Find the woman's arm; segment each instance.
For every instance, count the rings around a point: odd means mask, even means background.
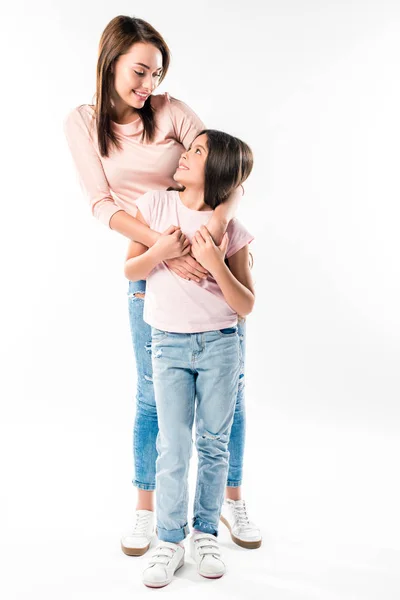
[[[149,248],[154,245],[161,234],[149,228],[147,224],[142,223],[136,218],[121,210],[120,210],[111,217],[109,224],[110,228],[130,239],[141,243]]]
[[[228,235],[225,234],[222,242],[219,247],[215,245],[206,228],[202,226],[192,239],[192,252],[197,260],[203,264],[213,276],[220,288],[226,301],[233,310],[242,316],[249,314],[253,309],[255,298],[254,290],[249,265],[249,248],[247,244],[228,259],[229,267],[225,264],[224,258],[228,245]]]
[[[164,233],[160,234],[158,240],[152,247],[148,249],[143,244],[132,241],[129,246],[125,264],[124,273],[127,278],[131,281],[136,281],[146,279],[152,270],[161,262],[167,259],[185,255],[190,251],[190,242],[178,227],[171,225]],[[137,214],[138,222],[146,223],[142,215],[139,210]]]
[[[239,203],[243,195],[244,191],[242,186],[238,186],[230,195],[227,201],[222,203],[216,208],[207,224],[207,227],[216,245],[220,245],[229,223],[236,214]]]
[[[99,156],[95,148],[89,128],[93,122],[89,113],[90,107],[79,107],[71,112],[64,121],[64,130],[81,186],[87,196],[93,215],[112,229],[133,240],[138,241],[150,247],[155,243],[160,234],[143,225],[135,218],[119,208],[115,203]]]

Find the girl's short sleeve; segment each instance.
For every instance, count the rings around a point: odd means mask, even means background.
[[[238,219],[234,218],[230,222],[227,229],[229,240],[226,258],[232,256],[246,245],[250,243],[254,240],[254,236],[242,225]]]

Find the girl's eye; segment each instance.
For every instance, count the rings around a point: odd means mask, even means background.
[[[163,73],[157,73],[159,74],[155,74],[154,76],[160,78],[162,74]]]
[[[200,148],[199,150],[198,148],[194,151],[197,152],[200,154],[201,154]]]
[[[134,71],[137,75],[142,76],[144,75],[144,72],[137,72],[135,69]]]

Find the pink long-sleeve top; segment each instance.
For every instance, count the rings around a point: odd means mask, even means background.
[[[136,215],[136,199],[150,190],[165,189],[176,184],[172,177],[176,170],[181,153],[189,147],[194,138],[205,126],[195,113],[184,103],[165,93],[151,96],[151,102],[155,111],[156,125],[155,136],[152,142],[141,142],[143,127],[140,117],[127,124],[118,124],[112,121],[112,126],[120,138],[121,150],[112,148],[108,157],[102,157],[99,150],[95,123],[94,110],[90,105],[81,105],[70,112],[64,122],[64,130],[78,174],[81,186],[87,196],[93,215],[107,225],[116,212],[123,210],[132,215]]]

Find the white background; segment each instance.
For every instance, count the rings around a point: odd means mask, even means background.
[[[257,303],[248,321],[247,380],[248,423],[244,490],[251,517],[263,528],[263,548],[253,552],[235,547],[222,527],[220,538],[229,573],[216,583],[200,579],[190,559],[170,586],[157,593],[180,597],[247,597],[275,600],[398,599],[400,594],[399,452],[400,348],[399,198],[400,126],[399,110],[400,4],[395,1],[345,1],[289,0],[205,2],[108,2],[101,0],[58,2],[15,2],[1,9],[1,211],[1,449],[0,542],[3,598],[123,599],[149,593],[139,578],[148,558],[126,558],[119,549],[119,535],[132,524],[135,500],[132,478],[131,433],[134,411],[135,376],[127,313],[127,283],[122,275],[126,240],[94,220],[81,192],[62,130],[63,119],[73,107],[93,100],[98,40],[107,22],[119,13],[148,19],[164,35],[172,50],[172,67],[161,89],[189,104],[208,125],[244,138],[253,148],[256,163],[238,216],[257,237],[253,245]]]

